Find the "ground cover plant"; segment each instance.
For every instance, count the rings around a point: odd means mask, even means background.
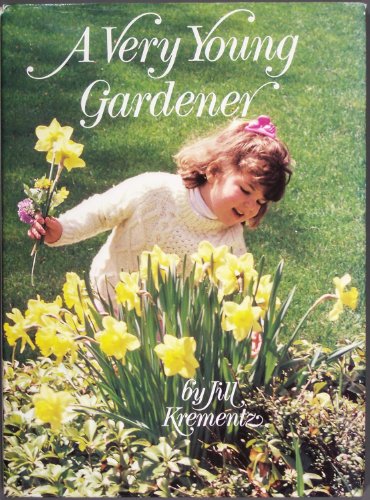
[[[364,100],[365,69],[361,55],[364,51],[363,6],[352,4],[249,4],[258,22],[248,27],[249,34],[281,36],[289,32],[300,34],[299,46],[290,72],[279,79],[281,90],[256,97],[250,115],[270,114],[297,163],[285,199],[271,209],[259,229],[245,232],[247,247],[255,258],[245,257],[243,272],[230,256],[227,268],[240,271],[236,286],[227,270],[215,272],[214,250],[199,254],[192,277],[181,278],[181,264],[168,257],[158,273],[149,269],[163,257],[158,248],[144,258],[140,277],[124,276],[116,295],[120,306],[105,303],[106,315],[96,313],[85,272],[106,234],[70,247],[40,250],[33,288],[30,281],[32,241],[27,244],[24,228],[17,218],[17,203],[24,197],[23,183],[30,185],[44,173],[45,164],[33,149],[35,124],[49,124],[54,117],[75,127],[88,168],[65,175],[62,182],[70,193],[62,208],[70,208],[85,198],[142,171],[175,171],[172,158],[184,141],[226,122],[224,117],[129,117],[123,120],[104,118],[98,128],[79,128],[81,90],[102,74],[116,93],[126,89],[161,91],[164,82],[147,80],[146,69],[135,63],[128,69],[117,60],[104,64],[104,45],[98,33],[102,26],[111,26],[113,16],[119,27],[153,4],[76,5],[47,8],[40,6],[12,6],[3,18],[2,60],[3,268],[4,357],[4,447],[6,495],[14,496],[331,496],[361,495],[364,475],[364,220],[365,181]],[[241,4],[155,4],[155,10],[167,21],[157,28],[157,36],[168,36],[168,27],[182,37],[184,50],[171,74],[179,93],[188,89],[190,80],[198,90],[226,93],[230,88],[254,90],[266,80],[262,65],[252,67],[225,61],[188,66],[191,42],[187,24],[211,26],[223,13]],[[259,426],[219,426],[197,430],[194,437],[181,435],[188,427],[184,421],[161,428],[168,407],[185,406],[191,414],[191,402],[179,399],[190,378],[209,388],[210,379],[219,380],[223,391],[236,386],[236,405],[242,404],[264,422]],[[82,65],[73,60],[54,78],[37,81],[28,78],[25,69],[31,62],[44,75],[76,44],[76,34],[91,25],[96,64]],[[234,406],[213,398],[210,414],[229,414]],[[239,20],[225,29],[225,33],[242,36],[246,26]],[[136,33],[144,38],[153,27],[144,19]],[[182,366],[176,355],[188,353]],[[360,290],[357,298],[351,290],[352,285]],[[145,398],[157,398],[151,406]],[[180,347],[169,336],[183,342]]]

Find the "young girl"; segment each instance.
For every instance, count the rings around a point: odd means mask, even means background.
[[[38,239],[43,235],[48,246],[58,246],[74,243],[94,236],[101,232],[113,229],[107,240],[93,260],[90,273],[91,282],[103,297],[107,299],[106,280],[114,286],[118,283],[120,270],[135,271],[138,265],[137,257],[143,250],[151,250],[156,243],[165,253],[176,253],[181,258],[196,251],[201,240],[209,240],[215,247],[224,244],[232,248],[236,256],[246,252],[243,230],[244,223],[253,228],[257,226],[266,212],[269,202],[281,200],[291,175],[290,156],[286,147],[276,136],[275,128],[268,116],[261,116],[256,120],[246,122],[238,120],[212,136],[206,137],[182,148],[174,158],[178,167],[178,175],[162,172],[141,174],[126,180],[102,194],[94,195],[57,218],[48,217],[45,221],[40,215],[28,233],[31,238]]]

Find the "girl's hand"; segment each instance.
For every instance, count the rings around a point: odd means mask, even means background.
[[[40,240],[43,235],[44,237],[44,241],[47,243],[53,243],[60,239],[63,231],[62,225],[56,218],[52,217],[47,217],[44,219],[41,214],[36,214],[35,221],[32,226],[28,231],[28,235],[31,239],[35,239]]]

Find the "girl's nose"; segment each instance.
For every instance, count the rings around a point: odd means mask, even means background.
[[[257,201],[258,200],[250,199],[246,201],[245,201],[243,206],[244,206],[245,209],[249,209],[251,210],[258,209],[259,211],[259,205]]]

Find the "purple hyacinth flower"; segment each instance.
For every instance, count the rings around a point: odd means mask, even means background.
[[[18,213],[19,219],[23,222],[27,224],[32,224],[35,220],[34,215],[35,217],[35,210],[32,199],[26,198],[18,203]]]

